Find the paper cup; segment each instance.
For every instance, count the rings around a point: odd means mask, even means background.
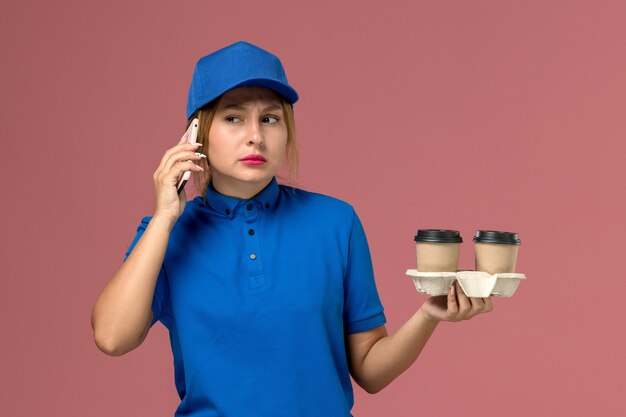
[[[462,239],[459,232],[455,230],[439,229],[419,229],[414,239],[416,243],[417,266],[417,270],[423,272],[456,272],[458,268],[458,262],[461,243]]]
[[[483,271],[493,275],[499,273],[514,273],[516,266],[518,253],[521,242],[517,233],[496,231],[478,230],[473,240],[475,244],[475,269],[478,271]]]

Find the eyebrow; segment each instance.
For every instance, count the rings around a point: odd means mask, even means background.
[[[227,104],[222,107],[223,110],[228,109],[242,110],[246,110],[247,106],[240,104],[234,103],[230,103],[232,104]],[[271,104],[263,109],[263,111],[276,110],[282,110],[282,106],[280,106],[276,104]]]

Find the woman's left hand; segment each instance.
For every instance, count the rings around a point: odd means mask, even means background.
[[[455,281],[449,291],[447,296],[440,296],[432,297],[425,301],[419,310],[429,319],[439,321],[446,321],[455,322],[463,320],[467,320],[481,313],[486,313],[493,310],[493,305],[491,297],[481,298],[467,297],[463,291],[459,286],[458,281]]]

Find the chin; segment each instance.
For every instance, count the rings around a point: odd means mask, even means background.
[[[267,172],[259,172],[257,173],[249,173],[249,175],[243,175],[236,178],[240,181],[251,183],[260,183],[268,181],[273,177],[273,174],[271,174]]]
[[[219,177],[218,181],[221,180],[229,182],[236,182],[254,184],[269,182],[276,173],[275,170],[270,167],[256,168],[240,167],[244,169],[236,169],[230,172],[221,172],[215,176]],[[214,174],[217,170],[213,170]]]

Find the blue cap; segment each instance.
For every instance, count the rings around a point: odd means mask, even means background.
[[[244,86],[259,86],[271,89],[280,95],[289,103],[293,105],[298,99],[298,94],[288,83],[284,69],[278,57],[259,47],[244,41],[240,41],[225,47],[199,59],[195,68],[189,92],[186,112],[188,119],[199,109],[224,93],[234,88]]]

